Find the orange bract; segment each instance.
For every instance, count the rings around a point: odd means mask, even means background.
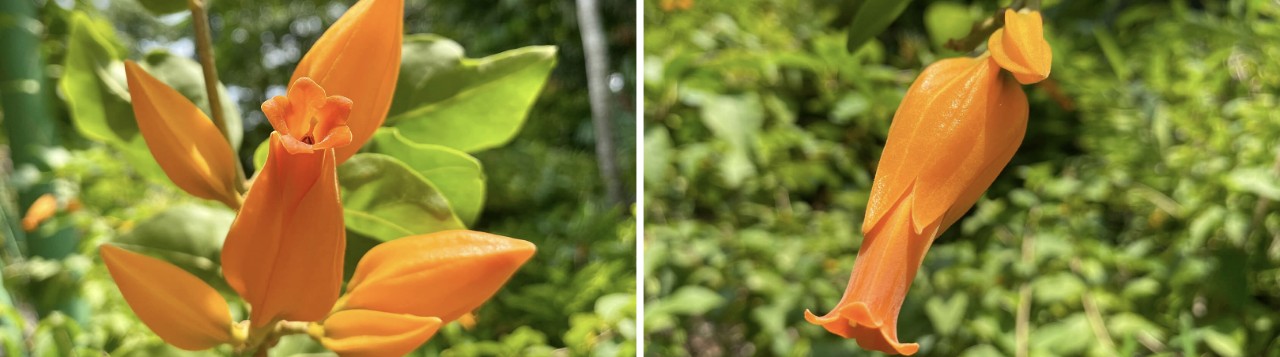
[[[1051,49],[1043,35],[1043,26],[1041,14],[1037,11],[1024,10],[1017,12],[1010,9],[1004,12],[1005,25],[1003,29],[996,30],[989,39],[988,46],[992,56],[1001,67],[1011,72],[1018,81],[1023,84],[1030,84],[1042,81],[1050,74],[1052,59]]]
[[[102,245],[99,249],[104,262],[128,304],[141,320],[167,343],[184,350],[202,350],[233,341],[232,325],[228,305],[215,290],[194,276],[179,268],[163,261],[108,245]]]
[[[291,82],[307,76],[328,90],[330,95],[344,96],[354,102],[348,123],[354,144],[338,148],[336,159],[339,164],[354,154],[373,134],[382,124],[389,109],[399,72],[403,31],[404,0],[361,0],[353,6],[321,36],[300,62],[292,77]]]
[[[951,225],[973,205],[1011,158],[1025,135],[1028,112],[1026,97],[1012,79],[1001,75],[999,67],[988,57],[984,57],[946,59],[929,66],[912,85],[895,115],[875,177],[862,230],[865,236],[846,292],[835,309],[822,318],[806,312],[807,320],[843,337],[856,338],[862,347],[890,353],[913,354],[918,345],[898,343],[896,331],[897,315],[916,272],[933,239]]]
[[[361,260],[348,286],[348,291],[338,309],[365,309],[422,316],[435,316],[448,323],[475,309],[494,294],[536,250],[533,244],[526,241],[481,232],[456,230],[402,238],[378,245],[368,252]],[[413,298],[407,298],[405,292],[413,292]]]
[[[312,153],[291,154],[285,147],[280,132],[272,132],[268,160],[247,195],[244,204],[232,225],[223,248],[221,264],[227,281],[252,307],[252,327],[262,326],[279,319],[298,321],[318,321],[327,314],[337,298],[341,282],[345,242],[345,229],[335,170],[334,148]]]
[[[345,310],[333,314],[323,322],[324,334],[320,342],[327,348],[343,357],[386,356],[404,356],[432,337],[443,323],[437,317],[425,317],[368,310]]]
[[[209,118],[182,94],[151,76],[133,61],[126,61],[125,66],[132,106],[140,131],[156,161],[173,183],[193,196],[219,201],[233,208],[240,207],[240,196],[235,187],[237,178],[235,168],[236,163],[231,147]]]

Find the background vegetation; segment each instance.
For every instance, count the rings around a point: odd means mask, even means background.
[[[615,206],[606,201],[596,164],[581,45],[573,1],[493,2],[406,0],[405,33],[435,33],[458,42],[472,59],[530,45],[557,45],[557,65],[519,135],[506,146],[477,153],[487,179],[485,206],[472,229],[526,239],[538,245],[539,253],[480,311],[475,326],[448,325],[418,355],[634,355],[635,341],[634,219],[628,203]],[[123,57],[138,60],[155,49],[194,59],[190,16],[183,12],[158,17],[139,5],[155,1],[17,0],[34,2],[47,95],[51,113],[37,120],[53,129],[58,148],[39,153],[49,164],[36,170],[14,166],[5,150],[0,196],[4,237],[0,250],[3,284],[0,295],[0,355],[167,355],[179,352],[166,346],[131,314],[97,256],[97,246],[105,242],[159,239],[151,243],[208,253],[175,258],[216,273],[218,243],[233,215],[211,203],[191,198],[163,179],[156,180],[132,165],[120,150],[83,136],[73,127],[66,90],[57,85],[63,74],[73,11],[86,13],[107,33],[114,33]],[[251,175],[253,152],[272,129],[257,108],[266,97],[282,94],[296,63],[316,39],[354,1],[346,0],[266,1],[219,0],[210,3],[211,19],[220,75],[243,120],[243,142],[238,153]],[[627,187],[634,187],[634,82],[634,6],[623,0],[602,3],[603,22],[609,38],[610,69],[621,84],[614,92],[617,157]],[[51,192],[59,199],[60,212],[34,232],[22,234],[19,221],[35,196],[21,193],[34,189]],[[284,340],[273,355],[289,355],[318,351],[304,336]],[[352,250],[367,249],[372,239],[350,234]],[[30,132],[0,132],[0,142],[7,150],[14,139]]]
[[[1027,88],[1031,110],[1029,131],[1022,147],[986,195],[964,219],[935,241],[902,309],[899,329],[902,340],[920,342],[922,355],[1171,355],[1280,356],[1280,112],[1276,111],[1280,82],[1280,5],[1273,1],[1106,0],[1044,2],[1046,34],[1056,59],[1048,82]],[[826,313],[840,298],[861,239],[860,226],[874,170],[892,116],[908,85],[926,64],[959,54],[942,49],[946,39],[965,36],[973,23],[994,13],[1008,1],[914,1],[889,29],[851,53],[845,46],[851,3],[797,0],[646,0],[645,86],[645,336],[649,355],[873,355],[803,320],[803,309]]]

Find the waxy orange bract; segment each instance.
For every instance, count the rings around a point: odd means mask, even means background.
[[[99,249],[104,262],[126,300],[138,316],[146,325],[166,342],[176,347],[187,350],[204,350],[223,343],[233,343],[238,337],[234,335],[228,305],[215,290],[191,274],[166,262],[109,245],[102,245]]]
[[[404,356],[433,336],[442,324],[441,318],[433,317],[422,317],[405,314],[399,314],[368,310],[347,310],[334,313],[324,321],[321,344],[344,357]]]
[[[151,153],[159,165],[174,184],[193,196],[219,201],[232,208],[239,208],[241,198],[235,187],[237,178],[235,168],[236,163],[231,146],[209,118],[198,107],[177,91],[153,77],[133,61],[126,61],[125,66],[132,106],[139,129]]]
[[[352,144],[337,150],[336,160],[339,165],[353,155],[374,133],[383,123],[390,107],[400,68],[403,37],[403,0],[364,0],[358,2],[325,32],[301,61],[292,76],[291,82],[307,77],[334,95],[343,96],[354,102],[348,123],[353,139]]]
[[[454,230],[402,238],[375,246],[361,260],[348,286],[348,292],[338,304],[338,309],[365,309],[422,316],[435,316],[448,323],[477,308],[497,291],[536,250],[534,245],[526,241],[476,231]],[[404,296],[406,291],[414,291],[412,299]]]

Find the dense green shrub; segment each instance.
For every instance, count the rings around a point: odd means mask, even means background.
[[[1089,2],[1045,1],[1046,35],[1056,55],[1050,80],[1027,89],[1032,109],[1027,137],[1012,161],[974,210],[934,243],[904,305],[899,325],[901,340],[920,342],[923,355],[1152,355],[1277,355],[1280,347],[1280,178],[1280,112],[1276,111],[1280,72],[1273,59],[1280,55],[1280,5],[1257,1],[1109,1]],[[906,88],[926,63],[957,55],[939,46],[1008,2],[915,1],[891,27],[854,52],[845,49],[846,2],[778,0],[731,1],[698,0],[690,10],[663,11],[659,1],[646,2],[645,95],[645,334],[650,355],[830,355],[865,352],[844,340],[802,320],[804,308],[825,314],[840,298],[861,239],[860,225],[874,169],[892,116]]]

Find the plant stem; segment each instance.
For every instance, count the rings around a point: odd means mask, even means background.
[[[211,117],[214,124],[227,141],[231,144],[231,136],[227,127],[222,109],[220,94],[217,87],[219,83],[215,62],[209,22],[204,0],[188,0],[189,8],[192,14],[193,25],[195,32],[197,51],[202,68]],[[246,191],[244,170],[238,159],[235,167],[237,178],[235,185],[236,190],[242,194]],[[233,152],[233,157],[238,157],[238,154]]]

